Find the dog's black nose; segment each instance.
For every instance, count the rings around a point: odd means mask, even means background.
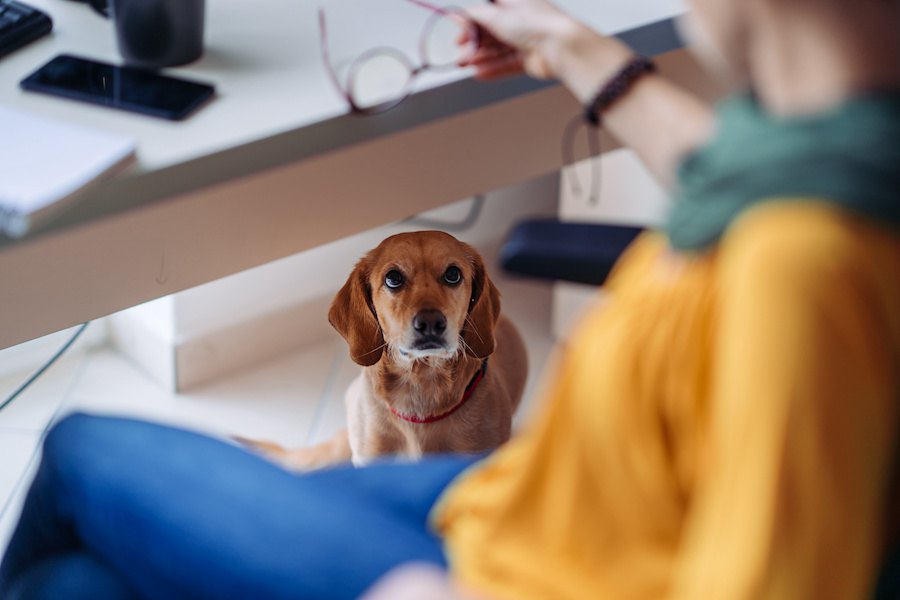
[[[446,318],[442,312],[432,309],[419,311],[413,318],[413,328],[421,335],[433,336],[443,334],[447,326]]]

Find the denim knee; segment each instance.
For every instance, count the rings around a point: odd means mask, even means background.
[[[92,463],[108,460],[116,454],[111,438],[122,433],[116,433],[116,419],[79,413],[74,413],[65,417],[51,427],[43,443],[42,465],[58,473],[82,471]]]
[[[73,413],[63,418],[51,427],[43,443],[43,451],[45,460],[61,454],[68,454],[71,450],[80,446],[85,442],[96,438],[98,428],[102,429],[104,418],[81,413]]]

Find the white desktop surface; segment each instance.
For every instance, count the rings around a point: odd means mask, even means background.
[[[183,122],[171,122],[20,90],[18,82],[52,57],[62,52],[119,63],[112,24],[83,4],[69,0],[27,0],[54,18],[52,34],[0,60],[0,104],[128,135],[137,140],[137,163],[130,171],[89,191],[78,203],[22,241],[0,240],[0,348],[287,255],[481,191],[540,174],[558,166],[560,127],[577,109],[558,86],[541,86],[523,78],[497,83],[474,82],[466,70],[427,73],[416,82],[415,94],[397,109],[378,117],[354,117],[327,78],[320,51],[317,8],[325,7],[333,58],[338,64],[373,46],[392,45],[415,56],[419,32],[428,12],[403,0],[252,0],[207,0],[205,53],[198,62],[166,72],[215,84],[216,99]],[[560,0],[560,5],[604,33],[618,33],[665,22],[684,10],[681,0]],[[672,49],[671,32],[655,47],[652,32],[644,36],[650,52]]]
[[[65,0],[30,0],[31,4],[50,13],[56,26],[50,36],[0,60],[0,104],[76,121],[134,136],[139,142],[139,168],[153,170],[343,115],[348,108],[326,77],[321,58],[317,15],[318,6],[325,7],[335,62],[352,57],[370,47],[393,45],[415,57],[419,31],[429,12],[404,0],[330,0],[318,2],[307,0],[207,0],[207,24],[204,55],[196,63],[167,70],[171,74],[208,81],[217,85],[217,99],[184,122],[174,123],[35,94],[18,89],[16,82],[58,53],[66,52],[120,64],[111,22],[96,15],[86,4]],[[604,32],[624,31],[680,13],[682,2],[675,0],[564,0],[562,4]],[[470,73],[462,69],[424,75],[416,86],[421,89],[466,78]]]

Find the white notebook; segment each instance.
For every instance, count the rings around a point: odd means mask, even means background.
[[[94,181],[119,171],[135,159],[135,142],[130,138],[108,132],[0,106],[0,234],[18,238],[28,232],[30,225],[75,197]]]

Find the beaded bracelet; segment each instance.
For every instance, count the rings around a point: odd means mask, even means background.
[[[656,71],[656,65],[649,59],[642,56],[637,56],[630,61],[605,84],[591,101],[584,107],[584,117],[587,122],[596,127],[600,125],[601,121],[600,115],[628,91],[631,86],[644,75]]]

